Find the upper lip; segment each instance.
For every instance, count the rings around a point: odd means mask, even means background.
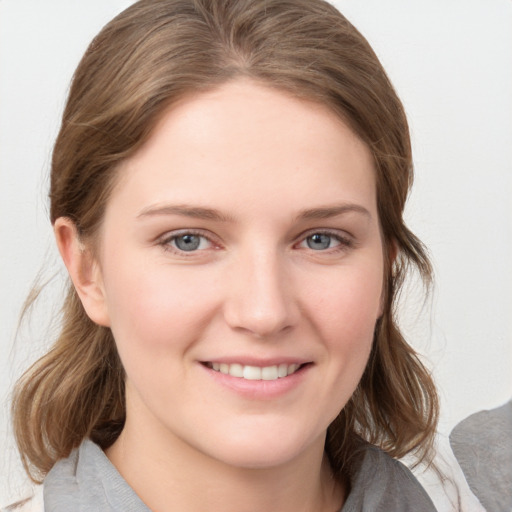
[[[227,356],[225,357],[217,357],[210,359],[201,360],[202,363],[210,363],[239,364],[245,366],[266,367],[273,366],[277,366],[281,364],[296,364],[300,365],[313,362],[311,360],[304,358],[287,356],[267,358],[263,359],[245,356]]]

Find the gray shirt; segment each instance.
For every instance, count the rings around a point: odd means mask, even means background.
[[[454,453],[462,469],[471,490],[478,498],[488,512],[512,511],[512,400],[500,407],[489,411],[481,411],[470,416],[457,425],[450,435],[450,442]]]
[[[58,461],[44,480],[44,512],[151,512],[113,466],[102,450],[90,440],[86,440],[68,458]],[[404,512],[408,511],[421,512],[435,512],[434,505],[424,490],[412,474],[405,466],[374,446],[368,445],[362,451],[350,478],[351,490],[341,512]]]

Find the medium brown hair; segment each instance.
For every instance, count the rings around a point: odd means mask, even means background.
[[[396,325],[394,309],[397,294],[410,266],[415,266],[426,283],[430,282],[431,268],[422,244],[406,227],[401,216],[412,180],[412,160],[408,127],[403,107],[379,61],[364,37],[332,6],[322,0],[140,0],[111,21],[92,42],[76,70],[53,153],[51,173],[51,222],[62,216],[73,220],[82,239],[92,241],[102,221],[105,207],[117,177],[119,164],[132,156],[148,138],[163,113],[182,96],[210,89],[242,76],[293,95],[324,104],[338,114],[370,148],[375,161],[378,210],[387,258],[384,280],[386,297],[384,312],[376,325],[372,351],[365,372],[353,396],[328,429],[326,448],[334,470],[342,472],[361,438],[399,457],[415,449],[423,458],[430,450],[438,416],[437,396],[431,377]],[[15,389],[13,407],[15,434],[25,467],[34,480],[44,477],[58,459],[65,457],[88,436],[104,448],[112,444],[122,430],[125,416],[124,373],[110,329],[96,325],[87,316],[72,285],[64,302],[62,331],[52,349],[26,372]]]

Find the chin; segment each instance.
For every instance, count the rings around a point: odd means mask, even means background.
[[[220,453],[220,450],[215,450],[216,453],[212,454],[216,459],[229,466],[244,469],[268,469],[285,465],[296,459],[302,451],[288,446],[280,446],[278,449],[258,446],[250,447],[246,447],[241,448],[239,447],[232,449],[227,449]]]
[[[299,432],[295,429],[272,426],[267,425],[252,429],[237,429],[228,433],[224,431],[223,435],[210,443],[210,449],[205,447],[203,451],[209,454],[212,458],[234,467],[250,469],[261,469],[281,466],[297,459],[311,450],[323,451],[325,440],[325,431],[315,435],[307,432]]]

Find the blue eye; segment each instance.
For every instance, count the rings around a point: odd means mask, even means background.
[[[307,247],[313,250],[320,250],[318,251],[329,249],[336,246],[340,245],[340,241],[335,237],[331,235],[324,233],[314,233],[306,238],[305,240]]]
[[[180,251],[189,252],[207,248],[210,244],[209,240],[202,236],[196,234],[190,233],[185,233],[181,235],[174,236],[169,240],[170,244]]]

